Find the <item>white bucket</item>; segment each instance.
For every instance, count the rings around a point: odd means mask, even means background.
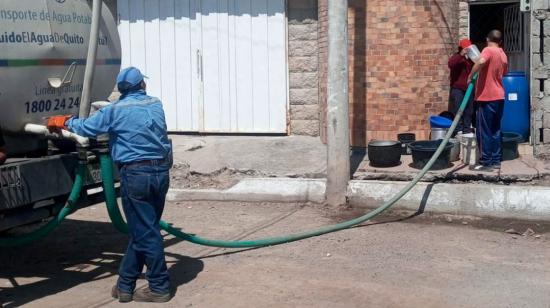
[[[467,165],[476,165],[479,159],[479,153],[478,149],[475,135],[472,133],[468,133],[470,134],[465,134],[457,136],[460,141],[461,146],[462,162]]]
[[[453,148],[451,150],[450,157],[450,161],[453,162],[458,161],[460,160],[460,156],[461,148],[460,141],[457,139],[451,138],[449,141],[449,143],[453,144]]]

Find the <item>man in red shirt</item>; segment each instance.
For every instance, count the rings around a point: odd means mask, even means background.
[[[459,43],[458,52],[451,56],[447,63],[450,70],[450,88],[451,86],[449,101],[449,111],[456,115],[464,97],[468,86],[468,78],[473,66],[473,62],[466,58],[466,48],[470,47],[473,44],[467,39],[462,39]],[[457,131],[461,131],[466,134],[472,132],[473,102],[473,95],[469,101],[463,113],[463,115],[457,127]]]
[[[491,171],[495,168],[499,169],[502,161],[502,142],[501,121],[503,113],[505,93],[502,80],[508,69],[508,60],[506,55],[500,46],[502,39],[502,33],[497,30],[492,30],[487,37],[487,47],[483,49],[480,58],[474,66],[467,80],[471,81],[474,75],[479,72],[476,88],[475,100],[479,108],[477,116],[476,136],[481,155],[480,161],[480,165],[475,166],[474,170],[483,171]]]

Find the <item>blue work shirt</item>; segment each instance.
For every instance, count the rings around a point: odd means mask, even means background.
[[[163,106],[159,99],[148,96],[144,90],[139,90],[123,95],[119,100],[108,106],[101,109],[86,119],[73,118],[67,121],[66,125],[69,130],[79,135],[92,138],[104,134],[109,134],[111,155],[114,161],[118,163],[127,163],[139,161],[170,158],[171,152],[171,145],[167,135],[167,128]]]

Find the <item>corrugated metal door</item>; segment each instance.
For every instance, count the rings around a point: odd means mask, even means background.
[[[284,0],[118,0],[123,66],[133,65],[142,69],[149,76],[148,92],[164,101],[169,130],[176,131],[263,133],[285,133],[287,126],[287,98],[286,29]]]

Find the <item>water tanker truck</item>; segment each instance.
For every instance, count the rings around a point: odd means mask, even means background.
[[[116,15],[108,5],[98,5],[86,0],[2,0],[0,6],[0,128],[6,143],[8,161],[0,167],[0,232],[48,218],[56,214],[63,206],[72,187],[76,167],[80,158],[88,161],[89,176],[86,180],[86,191],[91,191],[100,184],[99,170],[94,160],[93,150],[96,143],[67,132],[53,135],[44,127],[49,116],[70,114],[79,115],[92,101],[99,108],[112,92],[116,76],[120,69],[121,46],[117,30]],[[91,33],[97,43],[97,51],[90,53],[90,42]],[[94,8],[96,15],[94,23]]]

